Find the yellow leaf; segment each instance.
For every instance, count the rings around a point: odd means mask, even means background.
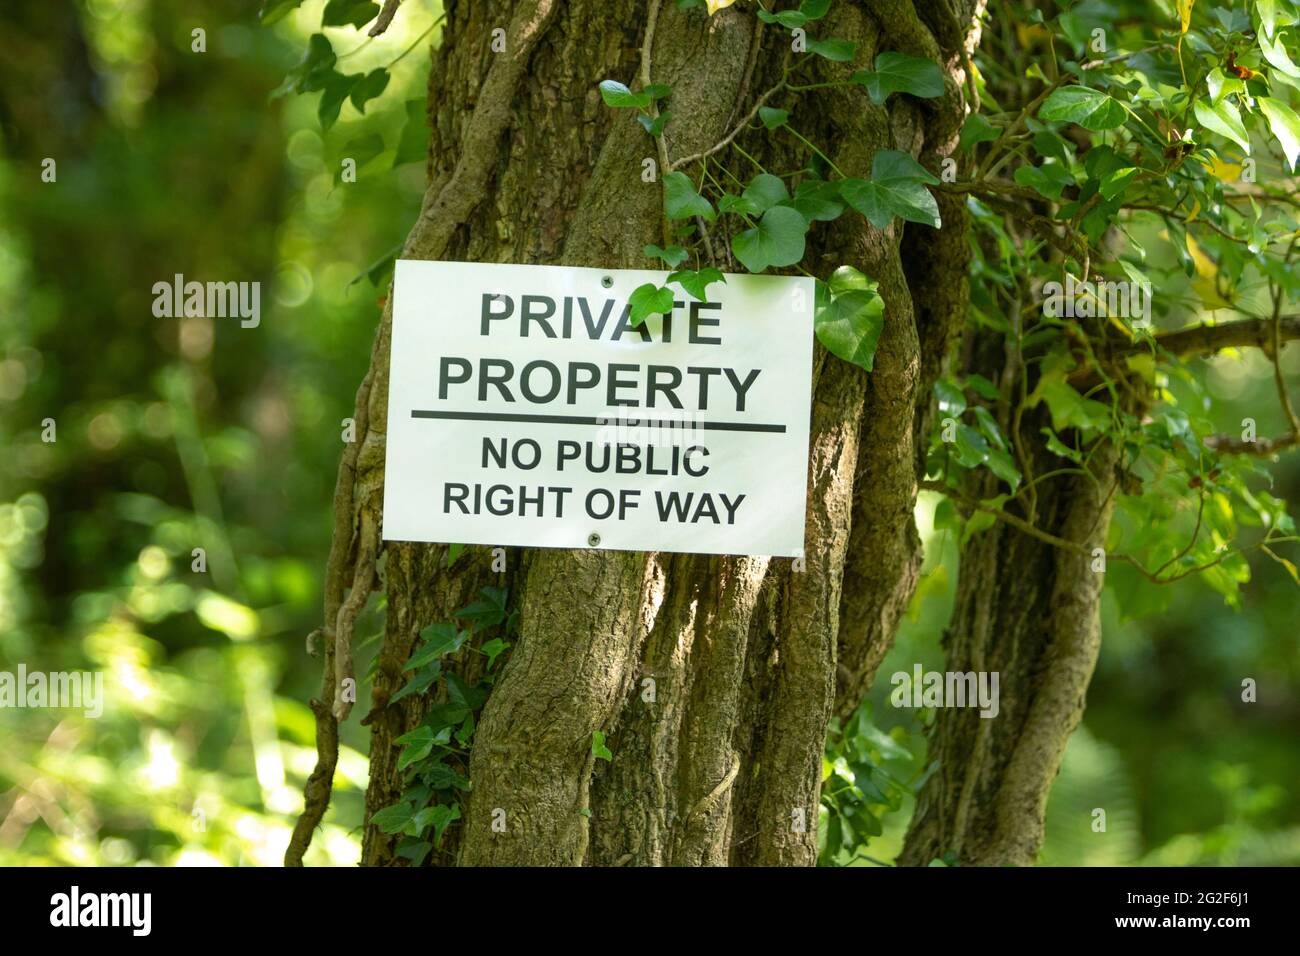
[[[1021,48],[1028,49],[1036,45],[1045,45],[1050,34],[1042,24],[1027,24],[1017,20],[1014,25]]]
[[[736,0],[706,0],[707,10],[710,17],[719,11],[732,5]]]
[[[1195,0],[1177,0],[1176,6],[1180,22],[1180,33],[1186,33],[1190,26],[1191,15]]]
[[[1236,182],[1240,180],[1242,165],[1225,162],[1215,157],[1208,162],[1207,167],[1211,174],[1220,182]]]
[[[1204,307],[1211,310],[1232,307],[1232,303],[1219,291],[1218,283],[1219,269],[1217,263],[1206,254],[1189,233],[1186,237],[1187,248],[1195,266],[1196,277],[1191,281],[1190,285],[1200,298]]]

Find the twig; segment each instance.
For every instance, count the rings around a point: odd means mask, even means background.
[[[377,37],[386,31],[390,25],[402,0],[386,0],[374,24],[368,32],[369,37]]]

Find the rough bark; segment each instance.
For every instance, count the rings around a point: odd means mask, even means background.
[[[1100,649],[1100,602],[1105,569],[1093,549],[1104,549],[1119,482],[1115,447],[1103,440],[1090,459],[1091,476],[1073,474],[1043,481],[1039,486],[1033,518],[1036,528],[1076,545],[1066,549],[1001,523],[972,536],[961,551],[956,604],[944,640],[947,671],[999,673],[999,708],[995,717],[981,717],[977,708],[939,708],[930,737],[930,756],[939,766],[920,794],[899,864],[924,865],[937,858],[954,859],[964,865],[1033,865],[1042,846],[1047,799],[1069,738],[1083,716],[1086,692]],[[1035,475],[1054,468],[1050,454],[1041,448],[1030,458]],[[1036,433],[1043,424],[1041,412],[1024,423],[1024,433]]]
[[[815,861],[821,756],[830,717],[861,696],[915,584],[920,549],[912,519],[918,477],[917,431],[925,427],[931,385],[965,316],[965,206],[944,200],[944,231],[897,223],[882,232],[855,215],[813,232],[805,265],[818,275],[850,263],[879,281],[888,316],[872,376],[819,350],[815,360],[805,566],[768,558],[545,550],[510,552],[506,584],[520,616],[519,637],[480,716],[467,769],[473,785],[463,820],[448,832],[433,864],[810,864]],[[430,79],[430,196],[404,253],[411,257],[647,268],[641,247],[661,238],[662,187],[641,180],[643,158],[664,159],[638,125],[603,106],[595,88],[602,78],[671,83],[673,120],[665,137],[669,161],[704,150],[721,140],[780,74],[789,34],[762,26],[750,11],[731,8],[711,17],[667,3],[569,2],[451,2]],[[927,25],[908,2],[836,5],[826,32],[859,43],[855,63],[821,65],[826,78],[844,78],[886,48],[935,57],[949,76],[946,97],[923,104],[901,95],[879,108],[854,89],[819,90],[789,101],[801,129],[849,175],[868,176],[876,149],[904,149],[935,165],[954,149],[962,111],[962,55],[973,13]],[[394,738],[418,725],[431,700],[389,701],[420,629],[449,615],[492,576],[486,554],[462,559],[448,572],[441,545],[389,544],[386,549],[387,627],[374,684],[369,812],[394,802],[400,790]],[[365,407],[364,437],[353,465],[341,469],[341,505],[326,621],[337,615],[367,521],[379,515],[390,313],[386,309],[359,405]],[[737,142],[771,169],[795,170],[808,160],[801,144],[789,137],[746,130]],[[367,827],[363,863],[393,864],[395,838]],[[613,762],[593,762],[590,739],[606,732]],[[489,31],[508,22],[508,52],[490,53]],[[714,238],[718,266],[734,270],[721,237]],[[746,179],[754,173],[724,152],[717,157]],[[490,827],[496,810],[506,811],[505,833]],[[475,667],[466,651],[452,667]]]

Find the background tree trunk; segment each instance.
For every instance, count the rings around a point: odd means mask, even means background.
[[[394,803],[402,790],[395,739],[416,726],[433,701],[412,697],[389,705],[419,631],[465,605],[484,583],[507,587],[519,615],[519,638],[480,716],[467,769],[473,786],[466,811],[431,858],[434,864],[813,864],[822,754],[829,719],[859,702],[915,586],[921,551],[912,516],[929,420],[931,387],[965,318],[968,233],[963,202],[941,195],[942,231],[897,222],[881,232],[856,215],[813,231],[804,265],[817,276],[851,263],[879,282],[888,315],[871,376],[816,347],[804,570],[769,558],[550,550],[510,552],[504,574],[493,574],[486,549],[473,549],[448,572],[443,545],[389,544],[385,547],[386,632],[375,672],[368,813]],[[647,268],[642,246],[662,240],[662,186],[642,181],[643,159],[664,160],[631,117],[603,106],[595,85],[604,78],[672,84],[672,119],[665,137],[669,162],[713,146],[779,78],[790,36],[733,7],[712,17],[665,2],[451,2],[430,79],[431,156],[426,204],[404,252],[405,257]],[[876,108],[856,89],[826,89],[791,99],[796,126],[849,175],[868,177],[876,149],[906,150],[934,168],[954,150],[963,116],[963,45],[974,48],[973,9],[951,15],[907,2],[837,5],[822,32],[859,43],[854,64],[822,64],[826,78],[846,78],[887,48],[935,59],[946,74],[947,94],[925,103],[898,95]],[[390,309],[386,309],[357,409],[363,441],[341,468],[326,606],[327,658],[353,563],[368,561],[380,519]],[[793,137],[748,131],[738,141],[767,168],[783,172],[804,167],[809,156]],[[397,864],[396,838],[366,829],[363,863]],[[596,765],[590,749],[593,732],[605,732],[614,760]],[[482,657],[463,650],[451,667],[474,679]],[[718,266],[736,271],[721,235],[713,240]],[[491,31],[506,28],[507,52],[491,52]],[[725,152],[717,155],[747,180],[755,172]],[[490,826],[504,810],[505,833]],[[334,697],[328,672],[321,699]]]

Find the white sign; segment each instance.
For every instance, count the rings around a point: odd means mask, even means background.
[[[813,340],[813,279],[794,277],[731,275],[709,287],[707,304],[671,285],[677,297],[671,312],[632,326],[628,298],[641,284],[664,282],[664,272],[522,265],[398,260],[395,272],[383,527],[384,539],[472,544],[791,556],[803,554]]]

